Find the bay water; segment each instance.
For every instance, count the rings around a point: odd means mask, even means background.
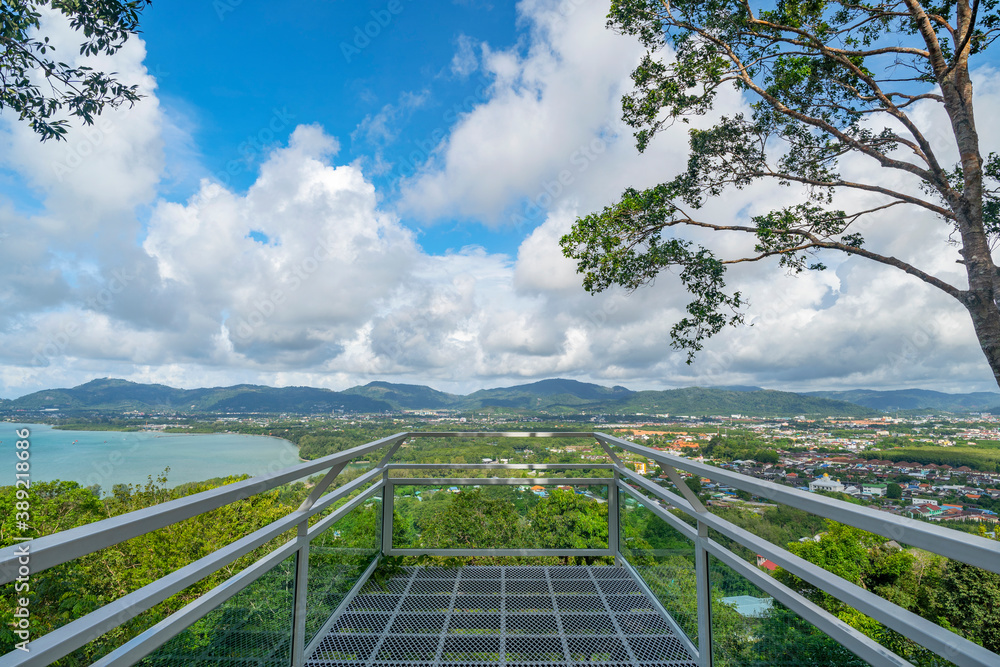
[[[50,425],[0,422],[0,487],[15,484],[17,429],[29,429],[29,473],[32,482],[60,480],[75,481],[84,486],[99,485],[106,495],[116,483],[144,485],[151,475],[154,479],[168,467],[167,486],[174,487],[185,483],[238,474],[260,475],[292,466],[300,462],[296,446],[288,441],[273,437],[237,434],[179,434],[150,431],[137,432],[56,430]]]

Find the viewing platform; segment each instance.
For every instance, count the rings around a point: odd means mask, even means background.
[[[639,585],[622,568],[577,566],[530,567],[516,566],[470,566],[459,568],[410,568],[381,585],[371,581],[333,620],[329,630],[306,661],[308,667],[339,665],[393,665],[410,662],[428,665],[523,665],[527,664],[696,667],[695,662]]]
[[[270,474],[192,495],[30,541],[31,573],[36,573],[312,475],[322,474],[298,509],[203,557],[31,641],[27,652],[16,650],[0,657],[0,667],[49,665],[70,655],[203,579],[229,569],[236,560],[266,546],[265,554],[167,617],[98,657],[92,665],[308,667],[431,665],[734,667],[741,665],[914,665],[807,598],[806,589],[823,591],[892,634],[923,664],[997,667],[1000,656],[712,513],[686,484],[681,472],[720,482],[776,504],[789,506],[992,572],[1000,572],[1000,542],[779,485],[661,452],[600,432],[547,433],[406,432]],[[452,493],[439,498],[484,498],[536,531],[541,517],[527,522],[527,505],[547,496],[581,516],[554,518],[576,521],[571,546],[527,547],[500,526],[490,546],[470,542],[462,526],[491,523],[487,509],[442,525],[452,533],[415,534],[402,531],[398,510],[424,506],[419,489]],[[421,438],[585,438],[606,452],[605,462],[489,464],[395,462],[401,446]],[[655,482],[632,470],[621,460],[626,452],[657,463],[666,478]],[[0,585],[15,580],[19,565],[17,546],[0,550]],[[334,483],[350,462],[366,459],[368,468],[339,486]],[[764,558],[792,576],[779,578],[756,566]],[[435,559],[430,565],[401,566],[405,555]],[[520,558],[517,565],[478,563],[504,557]],[[474,566],[450,559],[476,557]],[[552,564],[570,558],[582,565]]]

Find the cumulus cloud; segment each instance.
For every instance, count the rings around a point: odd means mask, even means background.
[[[627,129],[618,121],[620,97],[630,86],[628,75],[642,53],[635,40],[605,31],[599,3],[574,3],[573,13],[562,11],[566,4],[536,0],[519,4],[520,17],[530,26],[530,48],[493,51],[484,46],[483,68],[495,78],[490,99],[460,120],[419,172],[403,184],[402,210],[429,219],[464,215],[502,225],[543,218],[521,244],[514,270],[514,289],[547,304],[547,310],[579,322],[586,300],[579,300],[580,278],[572,261],[563,257],[557,242],[576,216],[594,211],[614,200],[625,186],[647,187],[677,174],[686,160],[686,128],[673,127],[657,138],[642,156],[637,156]],[[953,387],[993,385],[963,310],[950,299],[912,277],[853,258],[832,254],[822,257],[830,271],[797,276],[783,275],[773,262],[730,270],[730,285],[751,299],[748,317],[753,326],[726,332],[711,342],[691,367],[666,345],[670,325],[682,316],[686,296],[669,273],[629,297],[628,304],[642,304],[643,314],[634,324],[616,320],[597,329],[574,333],[575,349],[600,351],[580,363],[598,377],[643,377],[668,384],[756,382],[805,387],[819,383],[841,386],[903,384],[936,376],[955,377]],[[947,243],[948,227],[931,215],[902,208],[889,210],[858,226],[872,249],[910,262],[961,287],[965,283],[954,248]],[[796,190],[765,184],[709,203],[698,214],[709,221],[730,223],[802,200]],[[914,106],[913,115],[946,156],[947,126],[937,105],[926,103]],[[749,252],[746,238],[696,232],[692,238],[726,254]],[[976,73],[979,108],[991,108],[997,100],[997,73],[984,69]],[[849,157],[844,162],[845,173],[867,180],[876,168],[867,157]],[[713,117],[747,110],[744,101],[731,92],[719,97]],[[885,203],[871,195],[847,193],[836,204],[855,210]],[[904,176],[881,173],[889,186],[919,195],[914,181]],[[993,127],[984,129],[984,146],[997,145]]]
[[[749,325],[712,339],[693,365],[669,345],[669,328],[684,315],[687,296],[669,272],[631,295],[616,289],[595,296],[583,292],[574,262],[562,256],[559,239],[578,217],[613,201],[625,186],[645,187],[669,178],[684,166],[687,138],[682,128],[663,133],[641,157],[618,119],[620,100],[641,50],[633,40],[606,30],[601,2],[530,0],[519,5],[525,43],[503,51],[458,40],[456,76],[477,64],[493,78],[490,88],[427,154],[433,156],[403,183],[395,206],[383,202],[363,168],[339,158],[339,142],[317,125],[298,125],[286,145],[262,151],[257,178],[244,193],[207,178],[184,200],[159,199],[158,186],[166,171],[162,138],[180,132],[157,104],[155,79],[144,69],[142,40],[133,40],[114,68],[149,94],[134,110],[109,115],[105,134],[74,133],[70,145],[38,145],[24,127],[8,124],[3,132],[6,165],[34,189],[43,205],[32,211],[0,201],[0,382],[9,394],[110,375],[183,386],[203,386],[245,382],[343,387],[378,379],[427,383],[452,392],[541,377],[567,376],[640,388],[735,383],[791,388],[924,385],[957,390],[990,389],[991,379],[962,308],[912,277],[856,259],[832,259],[827,272],[788,277],[771,265],[741,265],[730,270],[731,286],[750,296]],[[930,217],[892,209],[863,231],[871,246],[925,267],[943,278],[962,281],[944,226]],[[437,255],[425,252],[407,221],[465,218],[524,229],[525,236],[514,257],[473,245]],[[769,186],[735,192],[699,211],[712,220],[741,220],[798,198],[791,189]],[[427,101],[422,93],[402,98],[361,122],[354,136],[377,146],[396,141],[404,114]],[[1000,75],[979,72],[980,104],[996,105]],[[746,108],[737,94],[720,95],[719,113]],[[745,238],[712,239],[714,248],[746,249]],[[54,169],[75,154],[81,163],[53,180]],[[867,196],[849,195],[844,204],[865,205]],[[985,128],[987,145],[996,145],[995,128]],[[149,207],[148,223],[140,224],[137,208]],[[870,169],[862,160],[845,164],[848,169]]]

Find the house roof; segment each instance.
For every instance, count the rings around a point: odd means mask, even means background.
[[[770,571],[775,571],[778,566],[774,563],[768,559],[764,559],[763,561],[759,563],[759,567],[762,567]]]
[[[747,617],[761,617],[766,615],[768,611],[772,608],[773,602],[773,598],[759,598],[743,595],[745,596],[733,596],[719,599],[722,603],[732,607],[742,616]]]

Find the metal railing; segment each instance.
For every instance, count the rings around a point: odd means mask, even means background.
[[[395,478],[390,476],[392,470],[524,470],[528,471],[569,470],[612,470],[613,466],[596,464],[411,464],[389,464],[383,478],[384,487],[382,549],[384,554],[392,556],[420,556],[465,557],[469,556],[490,557],[547,557],[552,556],[567,557],[614,557],[617,551],[610,542],[610,535],[617,535],[617,495],[614,491],[618,480],[617,474],[605,478],[537,477],[523,478],[511,477],[462,478],[458,477],[414,478]],[[533,548],[516,549],[504,548],[426,548],[398,547],[393,545],[393,511],[395,503],[395,487],[400,486],[519,486],[528,486],[601,486],[605,488],[608,502],[609,528],[609,545],[603,548],[571,548],[555,549]]]
[[[96,665],[132,665],[249,587],[288,558],[294,557],[288,663],[299,666],[379,564],[379,555],[484,556],[605,556],[630,572],[667,619],[686,648],[705,667],[713,665],[712,562],[714,558],[871,665],[906,665],[910,663],[759,569],[709,535],[710,529],[736,544],[758,553],[792,574],[954,664],[983,667],[1000,665],[1000,656],[819,567],[709,512],[684,482],[678,470],[701,476],[762,497],[1000,574],[1000,546],[998,542],[793,489],[668,454],[599,432],[403,432],[319,460],[30,541],[26,559],[23,545],[0,550],[0,585],[16,580],[27,559],[32,574],[178,522],[264,492],[309,475],[326,472],[298,509],[266,526],[103,607],[30,642],[28,652],[16,650],[0,657],[0,667],[50,664],[290,530],[296,529],[296,537],[99,660]],[[442,549],[393,546],[393,510],[396,485],[522,485],[527,482],[538,485],[603,486],[608,489],[608,547],[589,549]],[[336,523],[371,499],[381,500],[380,547],[318,632],[307,632],[310,546]],[[603,447],[610,464],[393,464],[392,458],[404,440],[428,437],[592,438]],[[695,632],[685,632],[643,576],[643,568],[626,557],[631,551],[621,542],[622,521],[628,517],[624,500],[644,508],[693,544],[697,620]],[[405,469],[552,470],[609,470],[608,477],[575,477],[515,478],[391,477],[391,470]],[[680,494],[674,493],[627,468],[616,451],[633,452],[659,464]],[[379,464],[329,493],[330,485],[352,459],[387,448]],[[309,520],[349,498],[347,502],[311,525]]]

